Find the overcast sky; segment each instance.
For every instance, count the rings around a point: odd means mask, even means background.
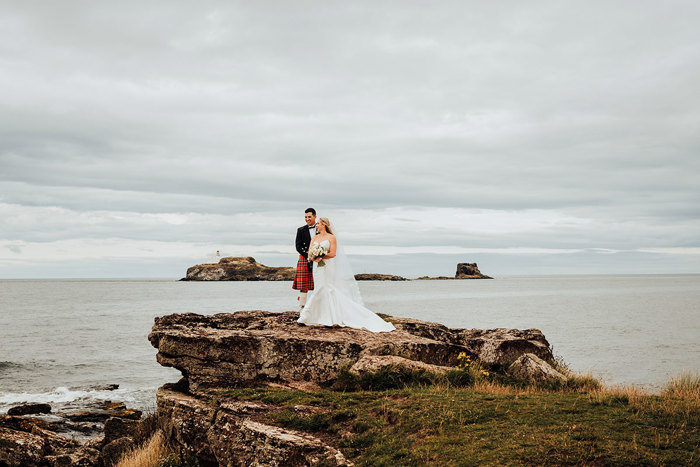
[[[0,0],[0,278],[67,277],[181,277],[189,265],[208,261],[218,249],[225,255],[250,255],[269,265],[295,265],[294,234],[308,205],[332,219],[358,272],[452,275],[457,261],[477,261],[483,273],[494,275],[582,273],[700,273],[700,4],[696,1],[504,2],[390,1],[52,2]]]

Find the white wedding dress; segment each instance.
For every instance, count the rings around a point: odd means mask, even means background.
[[[362,301],[358,287],[348,261],[338,246],[335,258],[324,260],[325,266],[321,267],[314,261],[313,266],[314,290],[310,292],[308,300],[301,312],[298,322],[309,325],[341,326],[361,329],[363,328],[373,332],[387,332],[392,331],[396,328],[390,323],[385,321],[373,312],[365,307]],[[320,245],[326,244],[330,245],[329,240],[323,240]]]

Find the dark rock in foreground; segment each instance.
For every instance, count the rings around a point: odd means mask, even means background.
[[[142,421],[137,419],[140,412],[126,409],[125,404],[105,402],[101,409],[81,412],[78,416],[79,420],[85,416],[91,419],[96,418],[104,420],[104,416],[109,412],[112,416],[105,421],[105,429],[111,434],[109,439],[99,436],[82,443],[72,435],[58,434],[69,425],[72,431],[76,429],[72,421],[60,422],[49,422],[40,418],[10,415],[0,415],[0,466],[16,467],[45,466],[99,466],[112,465],[118,454],[124,452],[115,448],[115,442],[126,437],[138,430]],[[56,415],[66,416],[70,420],[72,414],[61,414],[57,411]],[[94,425],[102,429],[102,423]],[[119,418],[124,416],[128,419]]]
[[[142,411],[131,409],[127,409],[124,403],[118,402],[113,403],[107,402],[101,407],[96,409],[75,411],[65,414],[66,418],[74,422],[103,422],[111,417],[116,417],[137,420],[141,419]]]
[[[6,414],[11,415],[17,415],[40,414],[45,414],[51,412],[51,407],[49,404],[41,403],[34,404],[24,404],[19,406],[11,407]]]
[[[254,257],[224,257],[218,263],[212,264],[202,264],[191,267],[187,270],[186,277],[180,280],[187,281],[290,281],[294,279],[295,269],[291,267],[271,267],[265,266],[255,261]]]

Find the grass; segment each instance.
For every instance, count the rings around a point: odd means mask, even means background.
[[[556,388],[503,381],[491,374],[487,377],[477,368],[478,376],[463,388],[450,383],[449,379],[430,384],[401,372],[391,373],[383,381],[393,381],[397,387],[371,391],[366,389],[322,390],[312,392],[267,388],[243,388],[226,391],[222,397],[243,400],[260,400],[277,405],[280,410],[264,413],[262,422],[311,433],[336,446],[357,465],[649,465],[697,465],[700,461],[700,405],[698,377],[687,374],[675,379],[658,395],[648,394],[633,388],[605,388],[589,375],[578,376],[572,383]],[[314,406],[313,411],[299,413],[295,406]],[[378,385],[374,379],[368,378],[370,388]],[[352,384],[363,384],[350,377]]]
[[[670,396],[686,397],[697,398],[700,394],[700,375],[694,374],[689,372],[685,372],[678,376],[679,377],[672,378],[664,389],[663,394]]]
[[[401,365],[390,365],[381,368],[378,372],[367,372],[360,375],[351,371],[348,366],[341,369],[332,386],[333,390],[343,391],[366,390],[382,390],[417,385],[432,385],[447,381],[445,376],[436,374],[423,370],[413,370]]]
[[[200,464],[195,458],[189,457],[184,458],[177,454],[177,450],[165,439],[164,432],[168,432],[167,421],[160,420],[155,413],[148,413],[141,421],[137,427],[131,434],[135,442],[134,449],[125,452],[117,463],[115,467],[196,467]]]
[[[169,453],[163,435],[161,431],[156,431],[147,442],[140,447],[132,451],[127,452],[120,460],[117,464],[117,467],[159,467]]]

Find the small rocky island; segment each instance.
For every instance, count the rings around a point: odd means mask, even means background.
[[[355,274],[355,279],[358,281],[406,281],[409,280],[401,276],[385,274],[369,273],[361,273],[359,274]]]
[[[295,269],[291,267],[271,267],[260,264],[252,257],[224,257],[217,263],[196,265],[188,268],[185,276],[181,281],[293,281],[295,274]]]
[[[433,277],[423,276],[416,279],[418,280],[442,280],[465,279],[493,279],[493,277],[488,276],[481,273],[476,263],[458,263],[456,272],[454,277],[441,276],[437,277]]]
[[[269,267],[257,262],[253,257],[225,257],[220,259],[218,263],[211,263],[195,265],[187,269],[186,276],[180,281],[293,281],[295,276],[295,267]],[[429,277],[425,276],[417,278],[420,280],[474,279],[492,279],[492,277],[484,275],[479,271],[476,263],[458,263],[455,277]],[[397,275],[370,273],[355,274],[355,279],[359,281],[405,281],[409,279]]]

